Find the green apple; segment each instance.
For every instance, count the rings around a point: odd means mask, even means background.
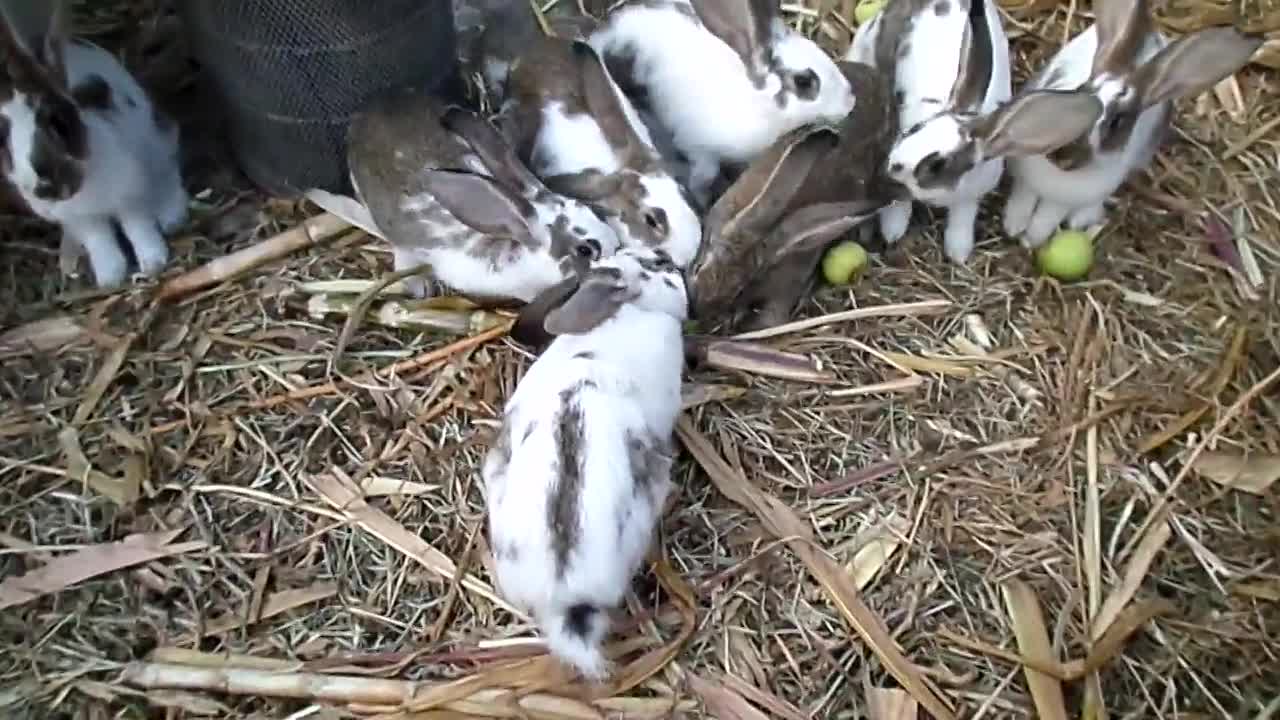
[[[887,0],[865,0],[857,4],[854,11],[854,17],[856,24],[860,26],[869,21],[879,13],[886,4]]]
[[[823,276],[830,285],[840,285],[852,282],[866,267],[868,263],[868,255],[864,248],[856,242],[850,241],[843,241],[830,248],[823,257],[822,264]]]
[[[1044,245],[1036,253],[1037,264],[1041,272],[1063,281],[1073,281],[1083,278],[1090,270],[1093,259],[1093,251],[1091,238],[1086,232],[1075,230],[1064,230],[1058,232]]]

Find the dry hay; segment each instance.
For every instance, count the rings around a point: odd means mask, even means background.
[[[1263,717],[1276,709],[1280,586],[1276,490],[1248,493],[1223,486],[1243,454],[1265,471],[1280,450],[1280,397],[1272,381],[1280,364],[1280,225],[1275,184],[1280,106],[1276,75],[1253,68],[1239,76],[1240,108],[1228,92],[1182,103],[1177,132],[1150,172],[1123,193],[1098,241],[1098,263],[1089,281],[1066,286],[1035,278],[1026,256],[983,215],[986,236],[966,269],[943,261],[935,227],[910,238],[851,289],[821,289],[800,316],[939,298],[952,302],[942,313],[868,318],[780,335],[764,342],[818,358],[836,381],[821,385],[699,369],[694,383],[743,389],[691,409],[682,435],[715,479],[685,449],[677,470],[680,491],[663,523],[661,577],[640,578],[621,642],[630,659],[659,648],[628,668],[626,695],[591,706],[534,694],[523,702],[553,709],[532,717],[584,717],[603,709],[651,717],[751,717],[883,717],[906,698],[832,598],[856,583],[886,634],[960,717],[1065,717],[1057,703],[1123,717]],[[478,342],[366,324],[329,372],[342,322],[310,318],[300,282],[380,277],[390,265],[386,250],[357,231],[176,303],[150,305],[153,283],[112,294],[68,289],[56,277],[56,254],[34,237],[32,222],[6,219],[4,328],[43,319],[76,340],[52,352],[7,351],[0,367],[0,572],[7,578],[63,557],[73,573],[101,571],[68,552],[141,532],[183,529],[184,552],[99,576],[0,612],[0,705],[8,717],[141,717],[148,706],[226,717],[309,717],[311,701],[263,698],[291,690],[385,707],[405,686],[387,678],[495,683],[534,692],[548,665],[538,660],[494,676],[493,665],[526,655],[531,628],[485,598],[482,584],[442,580],[448,565],[487,580],[477,467],[504,399],[532,358],[506,339]],[[175,254],[187,268],[290,227],[308,210],[279,202],[222,212],[232,202],[225,189],[209,194],[203,235],[175,241]],[[1082,22],[1083,8],[1042,6],[1016,18],[1019,78]],[[189,681],[240,686],[238,695],[138,689],[139,659],[240,666],[240,671],[186,669]],[[1257,286],[1210,252],[1204,217],[1237,231],[1261,273]],[[514,716],[513,699],[485,690],[451,711],[394,717]],[[230,242],[209,239],[230,217],[253,224]],[[343,488],[369,482],[367,504],[350,504]],[[467,685],[430,690],[437,701],[472,695]],[[662,652],[688,622],[691,633],[672,660]],[[362,374],[413,357],[393,377]],[[257,656],[227,660],[195,651]]]

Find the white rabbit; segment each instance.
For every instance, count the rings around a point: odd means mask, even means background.
[[[683,361],[682,324],[687,315],[686,292],[681,273],[664,251],[645,248],[627,248],[594,263],[586,274],[546,293],[568,299],[542,316],[544,328],[554,339],[524,375],[508,401],[499,435],[482,466],[490,541],[494,552],[497,588],[507,600],[533,615],[552,653],[591,679],[604,679],[610,668],[600,648],[610,626],[609,614],[623,599],[645,556],[671,486],[674,424],[679,412]]]
[[[1133,174],[1149,165],[1169,127],[1174,99],[1199,92],[1240,69],[1260,47],[1264,38],[1244,34],[1230,27],[1209,28],[1170,42],[1153,26],[1146,0],[1095,0],[1095,24],[1068,42],[1028,84],[1029,89],[1073,90],[1096,97],[1104,107],[1090,130],[1053,152],[1010,159],[1012,187],[1003,212],[1004,231],[1011,237],[1021,236],[1022,244],[1030,249],[1040,245],[1066,220],[1070,227],[1081,230],[1105,221],[1105,201]]]
[[[614,82],[599,55],[585,42],[553,37],[542,37],[529,43],[528,51],[516,62],[506,82],[508,97],[501,110],[502,124],[522,160],[552,190],[589,203],[604,212],[618,230],[622,245],[660,247],[683,269],[694,259],[701,241],[702,224],[687,193],[670,172],[634,108]]]
[[[855,100],[850,85],[830,57],[817,45],[788,26],[781,17],[779,0],[644,0],[616,6],[589,41],[601,53],[615,79],[636,105],[652,115],[689,166],[687,185],[701,206],[710,205],[712,185],[724,164],[746,165],[784,134],[805,124],[820,122],[837,123],[852,110]]]
[[[121,284],[127,277],[128,261],[117,239],[117,227],[128,241],[140,272],[150,276],[162,269],[170,257],[165,235],[186,224],[189,200],[180,172],[179,133],[176,123],[152,103],[145,90],[112,54],[89,42],[69,37],[66,1],[59,1],[49,11],[49,26],[41,33],[26,32],[14,26],[11,16],[0,18],[0,127],[5,139],[0,161],[4,177],[34,214],[60,226],[66,241],[79,245],[87,254],[96,286],[107,287]],[[37,37],[44,37],[39,47],[31,47]]]
[[[897,127],[902,131],[888,157],[888,178],[907,187],[915,200],[948,210],[943,246],[951,261],[965,263],[973,250],[976,217],[982,197],[996,188],[1003,173],[1003,159],[996,154],[977,159],[969,150],[974,144],[964,131],[966,122],[978,114],[993,112],[1012,95],[1008,43],[995,0],[892,0],[881,13],[859,28],[845,58],[875,66],[893,78],[897,108]],[[913,206],[909,200],[898,200],[881,211],[879,221],[882,237],[890,244],[900,240],[908,228]]]
[[[454,290],[485,302],[528,301],[601,256],[612,254],[619,246],[616,229],[600,218],[588,204],[549,191],[520,161],[495,126],[476,113],[438,99],[419,89],[402,87],[379,95],[354,117],[348,131],[348,162],[353,188],[392,247],[395,269],[400,270],[426,263],[432,276]],[[425,295],[426,283],[418,276],[406,282],[413,295]]]

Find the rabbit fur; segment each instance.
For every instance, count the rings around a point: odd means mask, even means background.
[[[1104,108],[1094,122],[1069,143],[1047,153],[1028,154],[1010,159],[1011,190],[1004,205],[1003,224],[1007,236],[1020,238],[1024,247],[1037,248],[1065,222],[1073,229],[1084,229],[1105,221],[1105,202],[1128,177],[1148,167],[1170,125],[1173,99],[1200,92],[1240,69],[1262,45],[1263,37],[1244,34],[1230,27],[1207,28],[1171,42],[1153,26],[1146,0],[1096,0],[1096,23],[1069,41],[1026,86],[1030,89],[1073,91],[1097,98]]]
[[[348,134],[348,161],[353,188],[391,245],[396,271],[428,263],[433,277],[456,291],[489,301],[528,301],[593,260],[614,253],[619,245],[616,231],[585,203],[550,192],[519,160],[495,126],[472,111],[440,100],[419,89],[404,88],[381,94],[353,118]],[[420,297],[427,291],[421,277],[405,282],[413,294]]]
[[[724,163],[746,165],[785,133],[812,122],[837,122],[853,108],[853,92],[831,58],[816,44],[785,25],[778,0],[631,0],[615,7],[589,41],[601,53],[614,76],[638,106],[655,118],[662,131],[689,166],[686,184],[702,208],[710,205],[712,185]]]
[[[746,329],[779,324],[787,320],[802,296],[812,288],[815,268],[829,243],[872,216],[891,199],[896,188],[883,179],[884,161],[894,136],[894,114],[887,78],[875,68],[861,63],[839,62],[839,68],[854,89],[856,100],[853,111],[836,126],[805,126],[782,137],[751,164],[718,201],[707,218],[705,249],[688,277],[693,317],[715,320],[725,311],[757,311]]]
[[[7,16],[0,23],[0,128],[4,133],[4,151],[0,156],[3,175],[33,214],[60,226],[64,240],[85,250],[96,286],[107,287],[119,285],[127,278],[129,263],[117,238],[117,227],[131,248],[139,273],[152,276],[163,268],[170,257],[165,236],[187,223],[189,196],[182,182],[177,124],[154,104],[138,81],[111,53],[89,42],[70,36],[67,3],[59,1],[48,11],[48,26],[36,34],[16,27]]]
[[[636,110],[614,82],[598,53],[585,42],[544,36],[532,42],[529,50],[514,66],[508,80],[509,93],[500,120],[522,160],[553,190],[601,207],[618,229],[622,245],[660,247],[683,269],[693,260],[701,241],[702,225],[691,197],[673,177]]]
[[[527,371],[508,400],[499,434],[484,463],[483,474],[490,544],[493,548],[498,591],[510,602],[535,617],[551,653],[594,681],[608,676],[610,668],[600,649],[610,625],[609,612],[621,603],[646,554],[670,489],[674,425],[681,407],[682,325],[687,313],[685,288],[679,269],[662,250],[629,247],[593,263],[585,274],[547,292],[567,299],[544,316],[545,330],[555,338]]]

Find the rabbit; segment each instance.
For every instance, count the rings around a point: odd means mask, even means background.
[[[588,40],[603,57],[620,86],[629,92],[633,101],[652,114],[689,166],[686,184],[701,207],[709,206],[714,183],[724,165],[746,165],[784,134],[810,122],[838,122],[854,108],[853,90],[828,55],[820,47],[785,24],[778,0],[633,0],[616,7]]]
[[[486,25],[469,49],[470,67],[483,78],[486,90],[495,106],[500,106],[506,95],[506,84],[510,69],[517,59],[525,55],[544,34],[529,4],[504,0],[494,4],[487,14]],[[570,39],[585,40],[600,22],[590,15],[573,14],[545,16],[548,26],[556,36]]]
[[[837,64],[858,97],[853,110],[837,127],[810,124],[783,136],[753,162],[717,202],[707,217],[704,251],[688,276],[693,317],[715,319],[731,308],[741,311],[758,310],[747,329],[784,323],[811,285],[822,254],[831,241],[873,216],[896,196],[897,188],[883,177],[884,160],[894,135],[894,111],[886,77],[870,65],[842,62]]]
[[[518,159],[496,127],[476,113],[434,97],[419,88],[403,88],[380,94],[352,119],[347,138],[350,178],[354,191],[392,247],[395,270],[403,270],[424,262],[430,264],[432,277],[457,291],[491,303],[526,302],[592,261],[615,252],[619,246],[617,231],[585,203],[550,192]],[[426,292],[426,282],[418,276],[405,281],[410,293],[421,298]]]
[[[6,182],[34,215],[60,226],[64,240],[86,252],[96,287],[115,287],[125,282],[130,264],[117,239],[117,227],[130,246],[139,272],[148,277],[161,271],[170,259],[166,237],[187,223],[189,197],[181,175],[178,126],[170,116],[154,104],[142,86],[114,55],[94,44],[71,36],[68,3],[59,0],[39,13],[47,25],[38,32],[16,27],[10,14],[0,19],[0,127],[5,135],[0,164]]]
[[[604,208],[619,229],[623,246],[647,245],[661,248],[683,269],[693,260],[701,241],[702,223],[690,196],[671,174],[635,109],[613,81],[600,56],[585,42],[544,36],[536,41],[513,68],[508,81],[509,95],[501,111],[501,123],[519,155],[550,189]]]
[[[981,199],[998,185],[1003,172],[1003,159],[996,156],[968,165],[969,153],[959,151],[966,140],[956,132],[963,119],[994,109],[1012,95],[1008,44],[995,0],[896,0],[858,29],[845,59],[872,64],[893,78],[898,126],[902,132],[890,154],[888,172],[890,179],[907,187],[912,197],[892,203],[881,212],[879,222],[882,238],[891,245],[905,236],[910,220],[913,200],[948,209],[943,249],[953,262],[965,263],[973,250],[976,216]],[[947,156],[956,156],[957,164],[947,164]]]
[[[1028,250],[1041,246],[1065,220],[1072,229],[1084,229],[1105,222],[1105,202],[1127,178],[1149,166],[1170,125],[1174,99],[1199,93],[1242,68],[1259,48],[1264,38],[1226,27],[1204,29],[1170,42],[1153,26],[1146,0],[1095,0],[1095,24],[1071,39],[1027,85],[1034,89],[1074,91],[1097,98],[1104,106],[1099,118],[1070,142],[1051,152],[1026,155],[1010,159],[1011,188],[1003,210],[1003,228],[1009,237],[1019,237]]]
[[[506,600],[534,617],[552,653],[592,681],[607,678],[611,669],[600,648],[610,626],[610,611],[621,603],[646,554],[671,487],[674,425],[681,408],[682,326],[688,312],[682,272],[662,249],[631,247],[593,263],[583,275],[546,292],[563,300],[539,318],[553,340],[527,371],[508,400],[496,441],[485,457],[482,472],[490,543],[493,548],[496,586]]]

